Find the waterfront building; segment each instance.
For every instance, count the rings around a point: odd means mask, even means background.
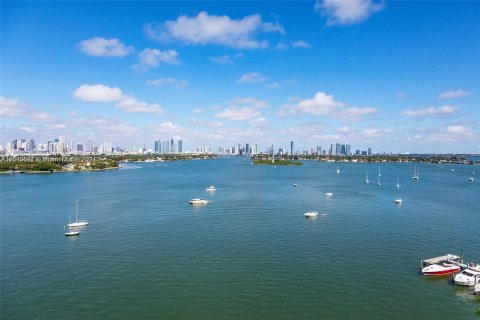
[[[368,148],[368,156],[372,155],[372,148],[370,148],[372,147]]]
[[[183,142],[182,140],[178,140],[178,153],[182,153],[183,151]]]
[[[290,154],[293,155],[294,153],[294,141],[290,141]]]
[[[83,151],[83,144],[77,143],[76,148],[76,153],[83,153],[84,149]]]
[[[163,154],[168,154],[170,149],[169,142],[170,141],[162,141],[161,152]]]
[[[161,147],[161,141],[159,140],[155,140],[154,145],[154,152],[155,154],[159,154],[163,153],[161,151],[162,148]]]

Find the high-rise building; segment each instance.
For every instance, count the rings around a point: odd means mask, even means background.
[[[155,140],[154,145],[154,152],[155,154],[159,154],[163,153],[161,151],[161,141],[159,140]]]
[[[368,154],[369,156],[372,155],[372,148],[370,148],[372,147],[368,148]]]
[[[346,146],[345,144],[345,155],[350,155],[351,153],[351,147],[348,143]]]
[[[182,140],[178,140],[178,153],[182,153],[183,151],[183,142]]]
[[[170,146],[169,141],[162,141],[161,152],[163,154],[168,154],[170,150]]]
[[[321,155],[322,151],[322,150],[321,146],[317,146],[316,149],[316,151],[317,155]]]
[[[79,153],[83,153],[84,149],[83,151],[83,144],[78,143],[76,146],[76,152]]]
[[[28,151],[33,152],[35,151],[35,144],[34,139],[30,139],[29,144],[29,146]]]
[[[89,153],[93,152],[92,142],[88,140],[86,143],[86,147],[85,152]]]
[[[250,151],[250,147],[249,143],[246,143],[245,150],[245,151],[247,155],[251,153]]]
[[[173,138],[170,140],[170,153],[175,153],[175,142]]]
[[[294,141],[291,141],[290,144],[290,155],[293,155],[294,153]]]
[[[112,152],[112,143],[110,142],[104,142],[103,147],[103,153],[107,154],[111,154]]]

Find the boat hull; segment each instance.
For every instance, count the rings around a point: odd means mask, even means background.
[[[438,265],[434,265],[428,266],[422,269],[422,274],[426,276],[440,276],[449,275],[455,273],[462,271],[461,270],[460,266],[442,266]]]

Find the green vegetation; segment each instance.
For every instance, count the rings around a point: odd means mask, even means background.
[[[254,160],[253,163],[256,164],[276,165],[303,165],[303,162],[299,161],[281,160],[275,160],[275,162],[273,162],[269,159],[264,159],[262,160]]]
[[[102,170],[119,168],[120,161],[173,161],[216,158],[217,156],[213,154],[203,155],[179,154],[157,155],[153,154],[139,155],[80,155],[82,156],[72,155],[68,156],[57,154],[56,155],[36,156],[29,155],[0,157],[0,172],[51,172],[74,171]]]

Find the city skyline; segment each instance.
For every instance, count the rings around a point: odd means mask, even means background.
[[[355,149],[397,153],[480,153],[480,123],[479,108],[480,74],[478,70],[480,27],[477,22],[480,2],[382,2],[359,0],[345,2],[332,0],[304,2],[232,2],[145,2],[140,6],[130,2],[81,3],[43,2],[1,2],[2,28],[0,114],[2,118],[0,145],[21,138],[45,141],[63,135],[74,141],[109,141],[115,146],[146,146],[152,150],[154,141],[181,140],[183,150],[195,151],[198,146],[233,147],[240,142],[268,146],[273,144],[289,151],[294,140],[296,150],[320,146],[326,150],[333,143],[351,144]]]

